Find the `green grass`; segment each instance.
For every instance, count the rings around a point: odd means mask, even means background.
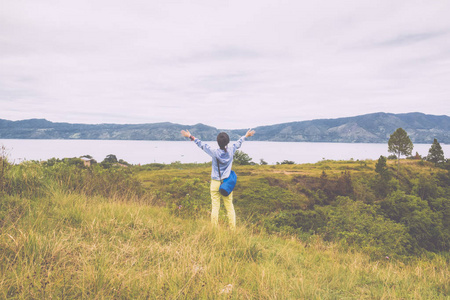
[[[218,229],[212,228],[207,217],[193,220],[178,218],[164,208],[151,206],[142,202],[66,193],[54,190],[48,197],[37,199],[20,198],[16,196],[6,196],[1,200],[15,206],[14,215],[0,227],[0,298],[17,299],[76,298],[113,299],[449,299],[449,261],[438,255],[427,258],[414,258],[406,263],[389,259],[372,261],[368,255],[353,250],[343,250],[337,243],[326,243],[316,236],[304,242],[293,237],[269,234],[241,222],[235,232],[231,232],[222,224]],[[201,169],[193,172],[205,172]]]
[[[343,172],[347,171],[356,177],[375,176],[375,170],[376,160],[340,161],[324,160],[317,163],[311,164],[258,165],[254,166],[250,165],[234,165],[233,168],[237,173],[239,177],[239,181],[261,177],[278,177],[286,179],[291,179],[295,176],[306,176],[319,178],[323,172],[335,179]],[[157,187],[170,181],[173,177],[188,178],[198,177],[205,180],[209,180],[211,172],[211,168],[210,164],[200,164],[196,165],[190,164],[181,164],[176,167],[172,165],[162,165],[161,169],[157,169],[147,170],[143,167],[138,173],[139,179],[147,186],[151,188]],[[400,164],[400,175],[406,176],[413,175],[428,175],[432,172],[446,172],[435,167],[432,163],[421,161],[403,159]],[[388,160],[387,164],[391,173],[397,173],[397,160]]]

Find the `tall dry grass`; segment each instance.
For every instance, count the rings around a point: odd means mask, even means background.
[[[206,219],[188,220],[175,217],[163,208],[151,207],[142,202],[66,193],[53,189],[48,197],[37,199],[15,196],[3,196],[2,203],[15,208],[14,215],[0,226],[0,298],[17,299],[72,299],[77,298],[116,299],[448,299],[450,293],[448,263],[442,256],[435,256],[428,259],[417,259],[408,263],[393,261],[372,261],[363,253],[342,250],[337,244],[324,242],[316,236],[305,243],[291,237],[270,235],[240,224],[234,233],[223,226],[214,229]]]

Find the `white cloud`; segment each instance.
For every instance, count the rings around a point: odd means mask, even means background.
[[[45,1],[5,0],[0,15],[0,119],[19,119],[37,117],[57,121],[92,123],[106,122],[133,123],[170,121],[185,124],[203,123],[222,128],[238,128],[319,118],[330,118],[382,111],[389,112],[420,111],[433,114],[449,114],[448,103],[450,72],[450,3],[446,1],[347,1],[343,2],[265,1],[132,1]]]

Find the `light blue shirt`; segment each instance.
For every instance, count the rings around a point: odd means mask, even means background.
[[[231,145],[231,147],[226,146],[226,150],[217,149],[213,149],[207,144],[196,138],[194,141],[199,147],[212,157],[212,166],[211,179],[216,180],[225,179],[229,177],[232,167],[233,158],[234,154],[241,146],[245,139],[245,135],[236,142]],[[217,164],[218,160],[220,163],[220,177],[219,174]]]

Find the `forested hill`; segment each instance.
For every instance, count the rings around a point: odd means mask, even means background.
[[[440,143],[450,144],[450,116],[427,115],[422,113],[393,114],[389,113],[374,113],[360,116],[332,119],[322,119],[287,123],[256,127],[257,134],[251,139],[257,141],[325,142],[354,142],[383,143],[388,141],[390,134],[400,127],[406,130],[413,143],[432,143],[435,137]],[[180,134],[180,129],[189,129],[193,135],[204,140],[215,140],[217,133],[223,130],[202,124],[190,125],[185,125],[170,123],[134,124],[82,124],[56,123],[41,119],[34,119],[18,121],[11,121],[0,119],[0,139],[97,139],[120,140],[167,140],[172,141],[185,140]],[[233,140],[246,133],[246,129],[240,130],[226,130]]]

